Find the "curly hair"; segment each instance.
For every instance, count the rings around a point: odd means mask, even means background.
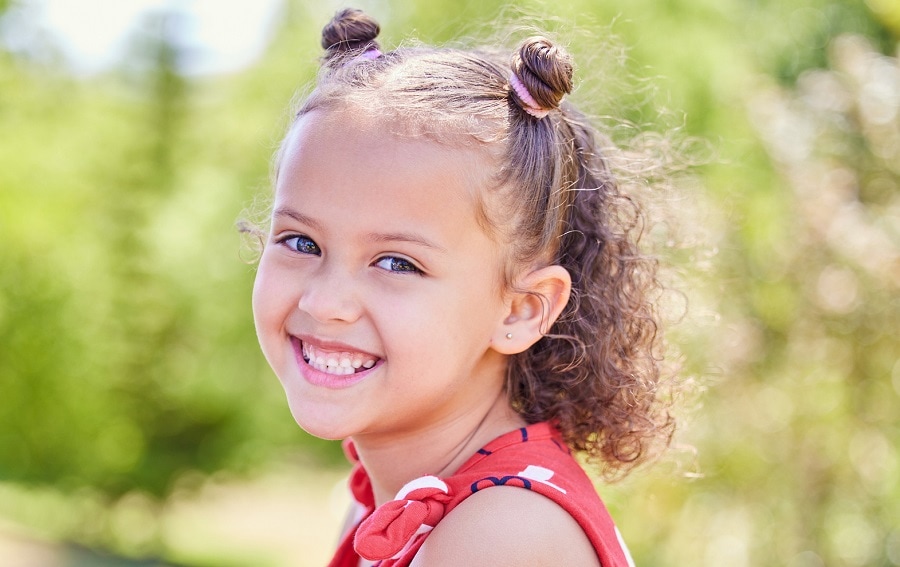
[[[360,110],[379,117],[398,134],[425,136],[441,144],[463,144],[488,153],[497,165],[492,181],[477,197],[479,221],[509,250],[503,276],[506,287],[513,287],[522,267],[561,264],[572,277],[572,297],[559,319],[533,347],[509,358],[506,389],[512,407],[528,422],[553,421],[572,449],[585,455],[610,479],[619,478],[669,444],[675,425],[660,389],[663,342],[655,302],[661,290],[656,258],[642,253],[639,242],[646,223],[640,206],[619,188],[612,161],[613,147],[565,97],[572,91],[574,66],[567,52],[547,38],[538,36],[525,40],[511,57],[494,49],[468,49],[409,46],[382,53],[376,41],[379,24],[361,11],[348,9],[337,13],[323,31],[324,62],[317,82],[296,113],[295,119],[317,108]]]

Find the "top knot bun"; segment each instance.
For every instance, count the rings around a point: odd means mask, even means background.
[[[512,71],[526,88],[533,99],[542,109],[549,110],[558,108],[564,96],[572,91],[574,69],[570,55],[545,37],[535,36],[525,40],[511,60]],[[525,104],[520,98],[516,97],[520,105]]]
[[[326,51],[326,59],[351,51],[365,51],[369,49],[378,49],[378,44],[374,41],[380,31],[380,27],[377,21],[360,10],[348,8],[337,12],[330,22],[323,28],[321,44]]]

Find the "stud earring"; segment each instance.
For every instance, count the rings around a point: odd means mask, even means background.
[[[513,338],[513,334],[512,333],[508,333],[507,332],[506,337],[508,340]]]

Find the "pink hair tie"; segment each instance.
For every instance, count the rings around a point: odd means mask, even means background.
[[[509,82],[521,101],[524,103],[523,110],[532,116],[538,119],[545,117],[549,113],[549,109],[543,109],[531,95],[525,86],[514,73],[510,75]]]
[[[369,60],[374,60],[381,56],[382,52],[378,49],[373,47],[363,52],[360,57]]]

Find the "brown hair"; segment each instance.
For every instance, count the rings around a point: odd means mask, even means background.
[[[321,45],[325,52],[323,59],[327,63],[344,54],[380,48],[375,40],[380,32],[380,26],[376,21],[359,10],[347,8],[337,12],[330,22],[323,28],[322,33]]]
[[[297,117],[318,108],[363,108],[398,128],[444,143],[476,144],[491,155],[497,165],[494,181],[480,198],[480,220],[510,251],[504,276],[506,285],[513,286],[521,267],[560,264],[572,276],[572,298],[550,332],[526,352],[510,357],[506,387],[512,406],[530,423],[548,420],[555,423],[572,449],[586,454],[610,478],[622,476],[669,442],[675,424],[659,391],[662,343],[655,303],[660,290],[655,259],[642,253],[638,245],[644,226],[642,212],[636,202],[621,193],[608,159],[612,146],[569,101],[563,99],[573,88],[573,62],[567,53],[549,39],[537,36],[525,40],[511,57],[495,51],[407,46],[373,57],[360,57],[365,51],[377,48],[378,23],[358,10],[343,10],[323,29],[323,69],[315,87],[297,112]],[[539,119],[525,111],[528,105],[509,84],[512,73],[547,115]]]

